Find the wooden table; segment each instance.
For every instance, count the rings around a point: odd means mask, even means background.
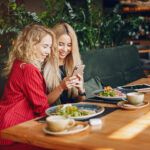
[[[29,121],[1,131],[1,137],[24,143],[26,143],[42,147],[52,149],[58,149],[65,150],[69,149],[74,150],[78,149],[87,150],[125,150],[150,150],[150,105],[144,108],[132,111],[119,109],[101,118],[102,120],[102,126],[91,126],[88,130],[81,132],[77,134],[58,137],[44,134],[42,129],[45,125],[34,120]],[[145,83],[150,84],[150,78],[144,78],[132,83],[136,84],[139,83]],[[112,107],[116,107],[116,105],[111,104],[97,103],[98,105]],[[150,93],[145,94],[145,100],[148,101],[150,100]]]

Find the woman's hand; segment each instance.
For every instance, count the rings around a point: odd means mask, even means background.
[[[66,90],[72,88],[74,85],[75,87],[75,85],[78,81],[78,77],[77,76],[73,76],[71,77],[65,77],[60,84],[60,85],[63,90]]]
[[[77,88],[79,93],[84,93],[85,91],[83,84],[84,84],[83,78],[84,77],[79,74],[76,75],[77,79],[74,81],[74,85],[73,86]]]

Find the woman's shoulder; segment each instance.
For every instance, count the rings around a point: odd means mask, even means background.
[[[27,63],[21,60],[15,60],[14,63],[14,67],[15,65],[18,69],[18,67],[24,72],[30,73],[33,72],[39,72],[40,73],[39,69],[34,65],[30,63]]]

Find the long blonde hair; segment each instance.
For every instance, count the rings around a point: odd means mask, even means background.
[[[70,36],[72,43],[72,49],[70,53],[71,54],[68,54],[65,61],[65,65],[66,75],[69,76],[71,75],[75,66],[78,65],[82,64],[82,63],[79,51],[78,43],[76,34],[74,30],[69,24],[65,23],[58,23],[60,24],[56,24],[52,29],[56,36],[57,43],[60,36],[66,34]],[[54,73],[52,69],[52,65],[49,60],[44,68],[44,75],[48,89],[51,91],[57,86],[60,84],[61,79],[61,75],[59,70],[59,66],[58,65],[58,70],[55,72]],[[58,43],[57,44],[57,54],[58,52]]]
[[[55,36],[53,32],[49,28],[39,25],[33,24],[29,24],[31,25],[27,25],[19,34],[15,42],[11,51],[10,50],[8,61],[6,62],[6,66],[4,69],[4,75],[8,76],[11,70],[15,59],[17,59],[21,60],[26,63],[31,63],[35,65],[40,71],[41,67],[41,64],[37,61],[36,54],[36,49],[32,48],[35,47],[33,46],[39,43],[42,39],[42,38],[48,34],[52,37],[52,48],[51,57],[55,57],[52,55],[56,54],[54,53],[55,41]]]

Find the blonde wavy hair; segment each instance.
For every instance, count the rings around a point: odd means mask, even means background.
[[[8,76],[11,70],[15,59],[17,59],[21,60],[26,63],[30,63],[35,65],[40,71],[41,69],[42,64],[39,62],[38,61],[36,57],[36,49],[34,49],[34,45],[38,44],[42,39],[42,38],[48,34],[52,37],[52,46],[51,55],[49,60],[55,60],[56,50],[54,50],[56,44],[55,35],[52,30],[48,28],[41,25],[33,24],[29,24],[31,25],[27,25],[19,34],[14,44],[12,49],[9,54],[8,61],[6,62],[6,66],[4,69],[4,75],[7,76]]]
[[[66,34],[70,36],[72,43],[72,48],[70,54],[68,54],[65,61],[65,65],[66,75],[69,76],[71,75],[75,66],[78,65],[82,64],[82,63],[79,51],[77,36],[74,30],[69,24],[65,23],[58,23],[60,24],[56,24],[52,29],[56,36],[57,48],[57,53],[58,51],[58,40],[62,34],[63,35]],[[51,91],[57,86],[60,84],[61,79],[61,75],[59,70],[59,66],[58,65],[57,72],[58,73],[52,71],[52,65],[49,60],[45,65],[44,70],[44,75],[48,89]],[[75,91],[74,89],[73,91]]]

